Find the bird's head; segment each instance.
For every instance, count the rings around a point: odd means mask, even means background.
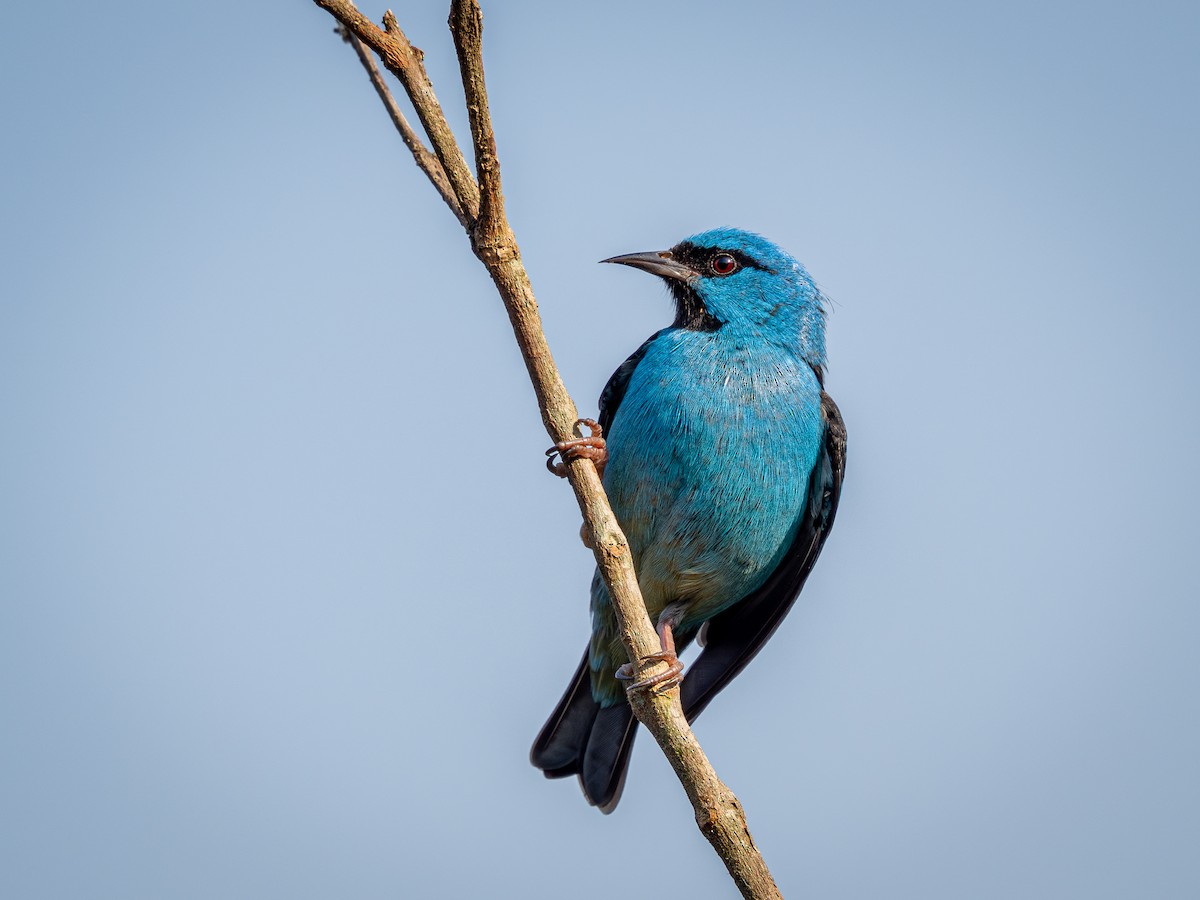
[[[755,335],[796,348],[815,366],[825,366],[824,298],[803,266],[777,245],[756,234],[736,228],[718,228],[689,237],[668,250],[629,254],[602,261],[632,266],[663,277],[678,307],[674,327],[703,331],[729,330]]]

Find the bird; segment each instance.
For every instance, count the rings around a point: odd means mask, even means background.
[[[609,814],[622,795],[637,726],[626,690],[664,690],[679,683],[684,714],[690,722],[751,661],[793,605],[833,526],[845,469],[846,430],[838,407],[825,391],[827,301],[805,268],[783,249],[754,232],[724,227],[696,234],[663,251],[633,253],[602,260],[655,274],[665,282],[676,308],[673,323],[650,337],[617,368],[600,395],[598,421],[586,420],[591,436],[557,444],[546,453],[564,460],[582,456],[595,460],[613,511],[626,536],[646,608],[657,628],[668,669],[657,677],[627,685],[631,671],[608,593],[597,569],[591,584],[592,637],[568,688],[533,744],[530,761],[550,779],[577,775],[587,802]],[[694,640],[704,648],[683,675],[677,655]],[[565,464],[550,459],[551,470],[565,476]]]

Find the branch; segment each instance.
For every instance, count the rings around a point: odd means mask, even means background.
[[[411,44],[399,27],[391,10],[385,14],[383,31],[361,14],[350,0],[313,0],[316,4],[330,13],[348,31],[373,50],[385,65],[400,81],[409,97],[462,209],[471,221],[478,216],[479,192],[434,92],[423,63],[423,53]]]
[[[480,217],[477,227],[479,241],[500,244],[511,236],[514,249],[516,240],[508,228],[505,215],[499,164],[487,97],[482,58],[482,14],[477,2],[452,1],[449,23],[458,56],[466,103],[473,140],[477,179],[481,192]]]
[[[499,165],[487,99],[481,48],[482,16],[477,0],[452,0],[450,26],[458,54],[472,133],[478,188],[464,197],[463,184],[475,189],[475,181],[452,167],[465,162],[447,127],[439,131],[446,123],[423,68],[414,76],[421,59],[389,13],[384,16],[386,32],[381,32],[345,0],[313,0],[375,51],[400,79],[415,106],[458,199],[472,224],[467,226],[472,248],[489,272],[503,300],[537,398],[547,432],[556,443],[574,437],[578,413],[558,373],[543,332],[537,304],[512,231],[505,216]],[[692,802],[698,826],[721,857],[744,898],[780,898],[779,891],[750,834],[742,807],[732,792],[718,778],[684,716],[677,687],[660,695],[638,690],[629,697],[633,711],[658,742]],[[662,649],[636,581],[629,545],[614,516],[593,462],[579,458],[567,462],[568,475],[592,542],[598,566],[610,594],[626,649],[640,679],[665,667],[665,663],[642,661]],[[423,107],[438,114],[429,118],[421,113]],[[421,167],[435,181],[429,168]]]
[[[410,125],[391,93],[373,58],[361,41],[340,24],[336,30],[355,51],[371,82],[387,111],[402,140],[411,152],[417,165],[427,176],[461,224],[466,228],[469,224],[456,195],[451,187],[440,161],[425,145]]]

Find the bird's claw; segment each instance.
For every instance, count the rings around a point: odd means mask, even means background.
[[[632,682],[626,686],[626,695],[648,688],[656,695],[664,693],[680,684],[682,680],[680,676],[684,669],[684,665],[672,651],[665,651],[658,653],[650,654],[641,658],[642,663],[660,661],[669,663],[667,669],[633,682],[635,667],[630,663],[625,663],[616,670],[615,677],[619,680]]]
[[[589,436],[557,443],[546,451],[546,464],[549,471],[559,477],[566,477],[567,472],[566,462],[578,458],[591,459],[596,466],[598,473],[602,475],[608,456],[602,428],[594,419],[582,418],[575,421],[575,427],[586,426],[592,432]],[[561,457],[562,462],[556,461],[555,456]]]

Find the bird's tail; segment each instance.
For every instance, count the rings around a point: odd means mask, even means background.
[[[547,779],[578,775],[583,792],[588,802],[607,814],[617,806],[623,788],[637,723],[628,704],[624,702],[603,709],[592,697],[588,657],[586,653],[563,696],[535,741],[530,756],[532,764],[543,771]]]

